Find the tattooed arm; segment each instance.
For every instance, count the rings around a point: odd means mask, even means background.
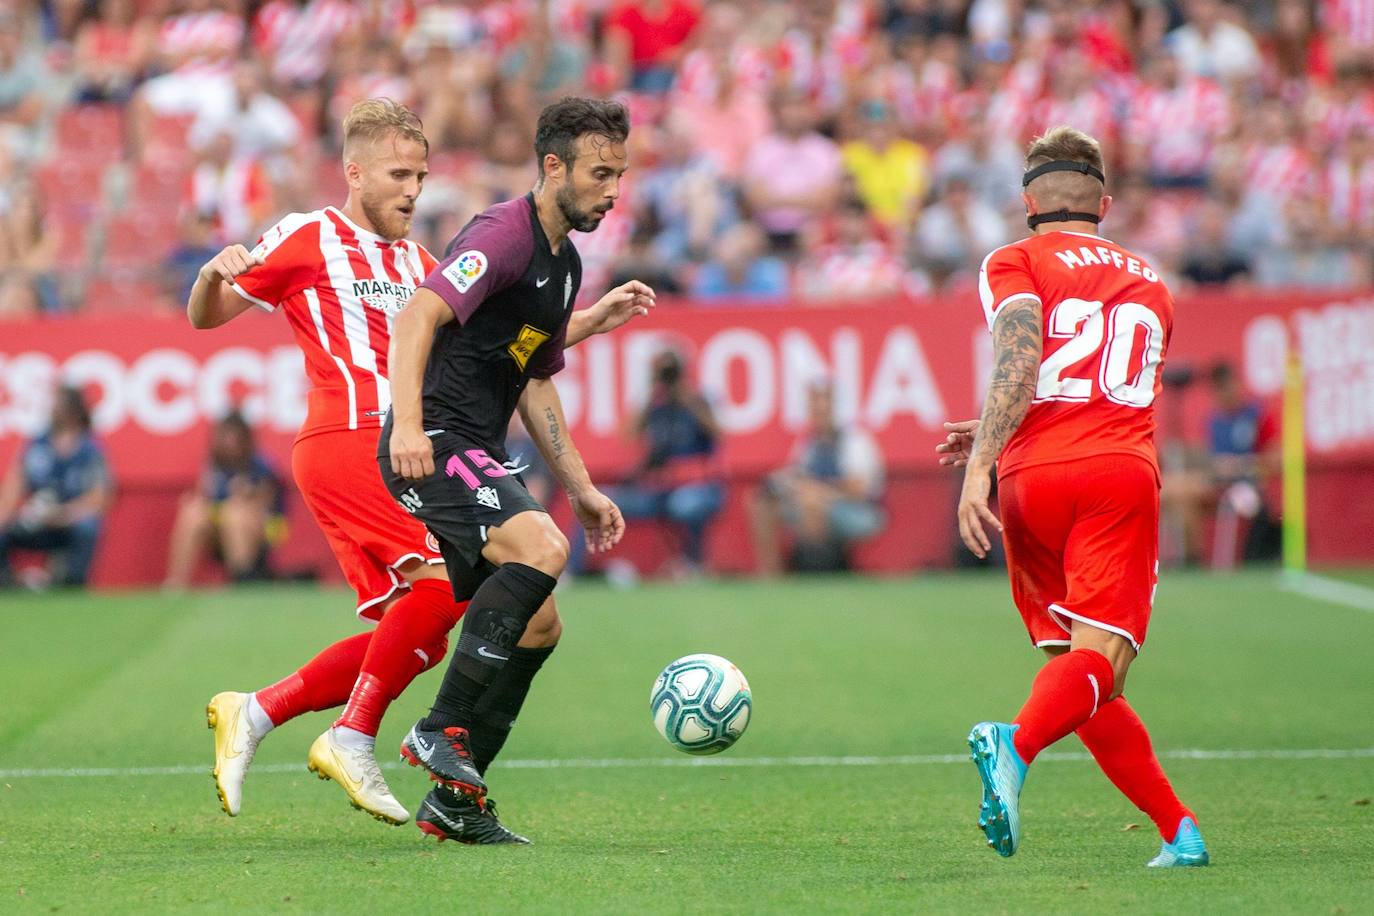
[[[573,510],[584,527],[588,549],[593,553],[608,550],[616,544],[624,533],[625,525],[618,507],[594,487],[579,452],[569,436],[560,398],[553,382],[548,379],[531,378],[518,404],[524,425],[552,471],[565,490]]]
[[[1000,531],[1001,523],[989,509],[990,477],[997,459],[1021,423],[1034,398],[1043,346],[1041,304],[1032,298],[1020,298],[1007,303],[999,310],[993,326],[994,368],[984,406],[968,460],[958,512],[960,534],[963,541],[976,556],[984,558],[991,546],[984,526],[985,522]]]

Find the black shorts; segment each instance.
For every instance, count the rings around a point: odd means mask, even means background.
[[[431,437],[434,450],[435,473],[421,480],[406,480],[392,471],[389,457],[378,457],[382,477],[393,497],[404,509],[424,523],[437,540],[446,564],[456,601],[468,601],[476,590],[497,568],[481,555],[487,541],[487,531],[526,511],[547,512],[529,492],[520,476],[510,471],[478,444],[451,433],[439,433]]]

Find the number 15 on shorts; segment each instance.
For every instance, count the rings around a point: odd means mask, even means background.
[[[476,490],[483,484],[478,472],[489,478],[500,478],[508,475],[509,471],[499,462],[494,459],[484,449],[467,449],[462,456],[456,453],[450,456],[445,465],[445,473],[450,478],[458,477],[471,490]],[[462,460],[465,455],[467,461]]]

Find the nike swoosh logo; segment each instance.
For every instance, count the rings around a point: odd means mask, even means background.
[[[350,776],[343,760],[338,755],[334,755],[338,764],[338,776],[350,795],[355,795],[359,793],[363,785],[362,779],[355,780]]]
[[[455,836],[461,836],[464,830],[464,825],[463,820],[460,816],[456,822],[428,803],[424,806],[436,817],[442,821],[453,831]]]
[[[546,277],[536,282],[536,287],[541,288],[547,284],[551,278]]]
[[[487,651],[484,646],[479,646],[477,651],[479,656],[502,661],[508,660],[509,656],[504,656],[493,653]]]
[[[224,756],[226,760],[233,759],[241,755],[245,748],[236,747],[234,739],[238,731],[239,718],[242,716],[243,706],[241,703],[228,725],[228,731],[229,739],[226,743]]]

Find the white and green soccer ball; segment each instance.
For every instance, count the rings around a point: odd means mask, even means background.
[[[702,755],[716,754],[732,746],[747,728],[751,716],[752,696],[748,682],[739,668],[726,659],[716,655],[701,653],[679,658],[668,665],[654,683],[650,699],[650,707],[655,727],[672,746],[689,754]]]

